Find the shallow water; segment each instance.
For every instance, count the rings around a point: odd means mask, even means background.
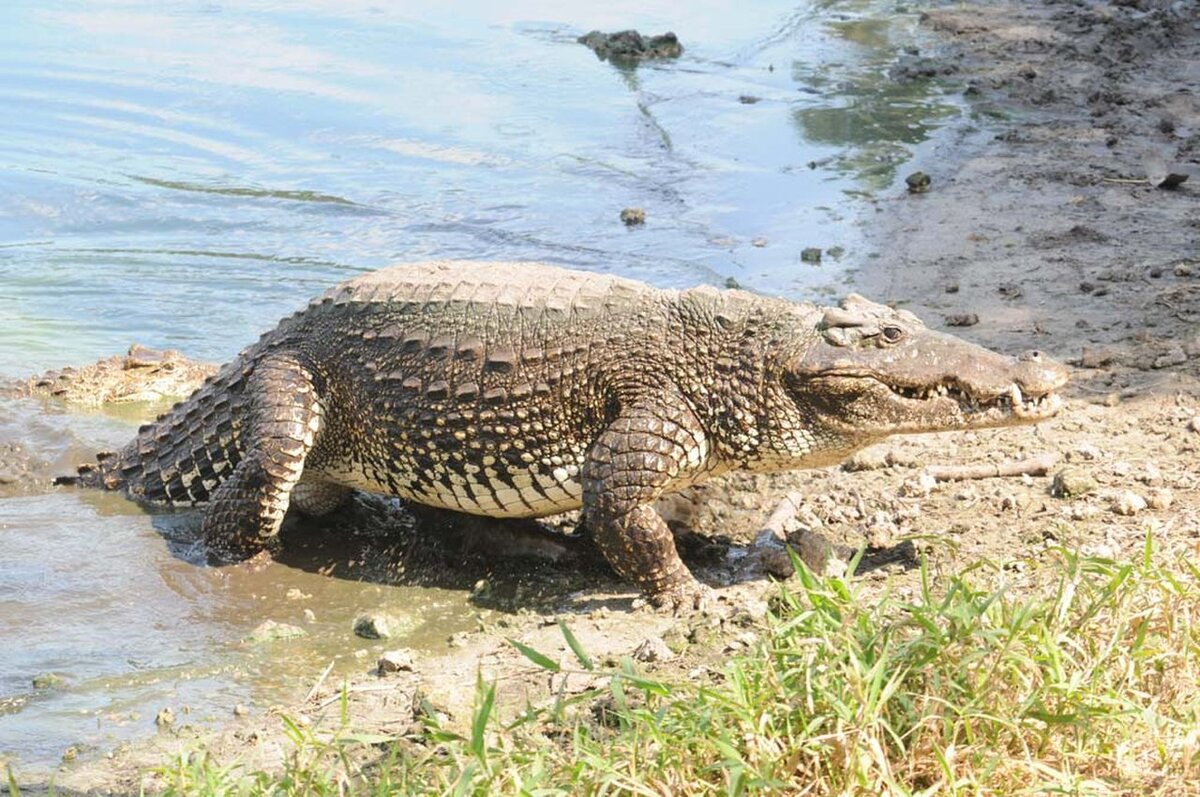
[[[840,289],[849,270],[870,262],[861,231],[865,194],[894,190],[896,169],[958,106],[928,84],[891,84],[885,69],[913,39],[912,18],[883,2],[699,4],[637,3],[464,2],[436,8],[344,0],[196,2],[168,6],[118,0],[4,3],[0,21],[0,379],[118,353],[134,341],[222,361],[318,291],[354,273],[394,261],[439,257],[537,259],[637,277],[665,287],[727,282],[802,299]],[[226,716],[235,702],[267,706],[306,687],[335,653],[366,646],[348,633],[356,610],[384,603],[419,607],[424,630],[399,644],[435,646],[469,621],[465,595],[332,579],[280,564],[253,571],[208,569],[186,559],[139,509],[113,497],[60,492],[0,499],[0,751],[28,765],[49,765],[71,744],[103,750],[123,738],[152,731],[157,708],[189,706],[193,717]],[[53,467],[128,437],[130,418],[68,413],[33,402],[1,402],[0,436],[23,443]],[[583,31],[633,27],[649,32],[675,29],[687,49],[680,60],[620,70],[573,41]],[[311,635],[282,654],[240,642],[265,617],[305,625]],[[626,230],[617,217],[626,205],[646,208],[646,227]],[[845,250],[816,268],[799,259],[808,246]],[[64,677],[55,689],[33,690],[29,679],[47,671]],[[283,598],[292,587],[313,598]]]

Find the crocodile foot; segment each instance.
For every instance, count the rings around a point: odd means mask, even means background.
[[[650,603],[656,609],[676,615],[687,614],[694,612],[707,612],[717,604],[717,594],[712,588],[697,581],[689,575],[686,579],[681,579],[673,584],[655,591],[647,596]]]

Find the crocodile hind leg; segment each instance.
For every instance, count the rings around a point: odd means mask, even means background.
[[[353,490],[349,487],[320,479],[302,478],[291,491],[291,507],[308,517],[319,517],[329,514],[345,504]]]
[[[656,606],[677,609],[697,608],[711,592],[694,578],[678,555],[671,530],[654,508],[654,501],[671,485],[683,480],[703,466],[707,457],[707,446],[702,428],[685,402],[678,398],[653,406],[637,406],[622,412],[590,449],[582,471],[585,513],[598,549],[619,574],[633,581]]]
[[[239,437],[242,446],[241,459],[232,473],[213,494],[202,523],[202,534],[211,551],[224,558],[242,559],[260,552],[277,534],[290,502],[292,492],[302,476],[306,456],[311,449],[322,424],[323,410],[310,373],[292,354],[275,353],[255,364],[245,388],[246,406]]]

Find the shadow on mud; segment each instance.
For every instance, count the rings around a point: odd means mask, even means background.
[[[630,584],[616,577],[580,523],[577,512],[536,521],[495,519],[406,504],[402,500],[356,492],[346,506],[321,519],[289,515],[270,560],[287,567],[343,580],[397,586],[433,588],[469,592],[474,605],[503,612],[534,611],[586,611],[605,606],[615,610],[629,610],[637,594]],[[768,578],[767,572],[753,564],[755,551],[753,542],[707,535],[672,525],[680,556],[701,581],[718,588]],[[200,514],[192,511],[156,515],[152,522],[174,556],[197,566],[218,566],[199,538]],[[910,569],[919,563],[914,547],[903,544],[890,548],[866,548],[856,571],[858,576],[881,568]],[[856,552],[839,548],[837,557],[849,560]],[[255,560],[234,567],[258,567]]]

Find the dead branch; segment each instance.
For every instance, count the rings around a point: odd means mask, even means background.
[[[974,465],[940,465],[930,466],[925,470],[938,481],[953,481],[1027,475],[1045,476],[1057,463],[1059,455],[1052,453],[1045,453],[1037,456],[1024,459]]]

